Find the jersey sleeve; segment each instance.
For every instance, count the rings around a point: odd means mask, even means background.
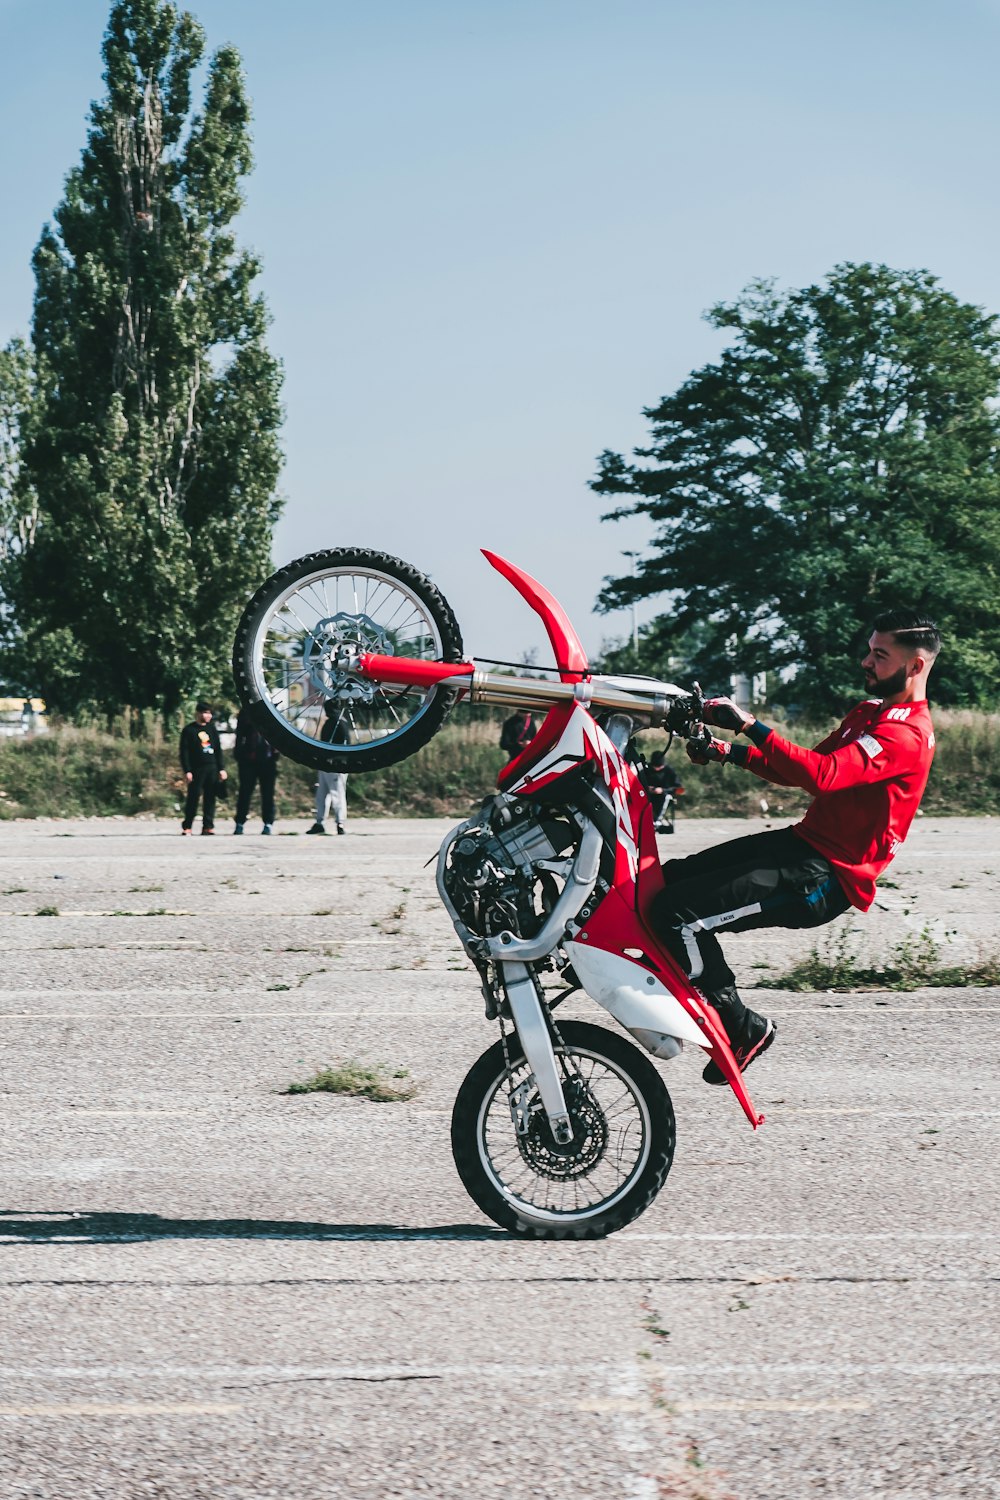
[[[913,725],[882,722],[835,750],[810,750],[792,743],[772,730],[757,750],[766,769],[782,776],[782,784],[798,787],[814,795],[887,780],[919,765],[921,734]],[[747,759],[751,769],[757,768]]]
[[[735,744],[732,756],[734,763],[739,765],[752,772],[761,779],[775,785],[785,787],[796,784],[790,781],[776,770],[770,767],[760,749],[753,745],[743,746]]]
[[[827,753],[833,751],[842,741],[845,725],[841,724],[815,746],[813,748],[816,753]]]

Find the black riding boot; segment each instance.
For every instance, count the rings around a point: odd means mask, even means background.
[[[774,1023],[745,1005],[734,986],[728,986],[707,997],[718,1013],[726,1031],[735,1060],[741,1072],[759,1055],[771,1045],[776,1032]],[[716,1085],[726,1082],[725,1075],[713,1059],[706,1064],[702,1075],[705,1082]]]

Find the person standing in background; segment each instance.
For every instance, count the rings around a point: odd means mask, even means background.
[[[314,825],[306,832],[311,835],[326,835],[325,821],[329,807],[332,802],[337,834],[343,836],[346,832],[347,806],[346,795],[347,773],[320,771],[318,775],[316,794],[316,815]],[[321,730],[320,738],[322,742],[335,745],[350,743],[349,731],[342,715],[342,706],[334,699],[329,699],[325,706],[326,718]]]
[[[673,834],[674,830],[672,813],[669,818],[664,818],[664,809],[670,796],[676,796],[679,786],[679,781],[675,771],[666,759],[665,751],[656,751],[652,755],[645,772],[645,778],[649,793],[656,831]]]
[[[256,786],[259,782],[263,825],[261,833],[270,836],[275,819],[275,790],[278,753],[243,709],[238,716],[234,752],[237,763],[239,789],[235,818],[234,835],[242,835],[249,811],[251,799]]]
[[[197,812],[199,801],[203,799],[202,835],[213,835],[215,806],[219,782],[227,779],[218,731],[213,721],[213,707],[202,699],[196,706],[195,720],[183,728],[180,739],[180,761],[187,785],[187,794],[182,831],[182,835],[191,835],[193,822]]]
[[[521,754],[537,733],[537,725],[529,711],[518,711],[507,719],[503,724],[499,744],[508,756],[508,763]]]

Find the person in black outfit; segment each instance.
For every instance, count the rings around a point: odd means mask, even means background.
[[[275,789],[278,753],[245,713],[241,711],[237,723],[234,754],[237,762],[239,786],[234,832],[235,836],[243,834],[254,789],[259,781],[263,823],[262,834],[270,835],[275,818]]]
[[[508,762],[518,757],[537,734],[537,725],[529,711],[519,711],[507,718],[502,727],[499,745],[508,755]]]
[[[203,798],[202,835],[213,835],[215,806],[219,782],[226,779],[222,749],[217,728],[213,722],[213,709],[207,702],[198,701],[195,721],[183,728],[180,739],[180,761],[187,785],[187,794],[182,831],[182,835],[191,835],[199,800]]]
[[[673,821],[663,821],[663,812],[668,794],[676,793],[679,783],[676,773],[662,750],[653,753],[646,769],[645,776],[650,795],[650,800],[657,831],[673,833]]]

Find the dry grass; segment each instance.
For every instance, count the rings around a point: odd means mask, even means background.
[[[974,962],[960,965],[942,963],[939,946],[925,928],[913,941],[900,943],[879,962],[863,961],[852,949],[852,936],[849,930],[843,930],[827,941],[823,949],[815,945],[807,956],[782,975],[766,978],[765,988],[795,991],[911,991],[924,988],[990,987],[1000,985],[1000,954],[984,954]]]

